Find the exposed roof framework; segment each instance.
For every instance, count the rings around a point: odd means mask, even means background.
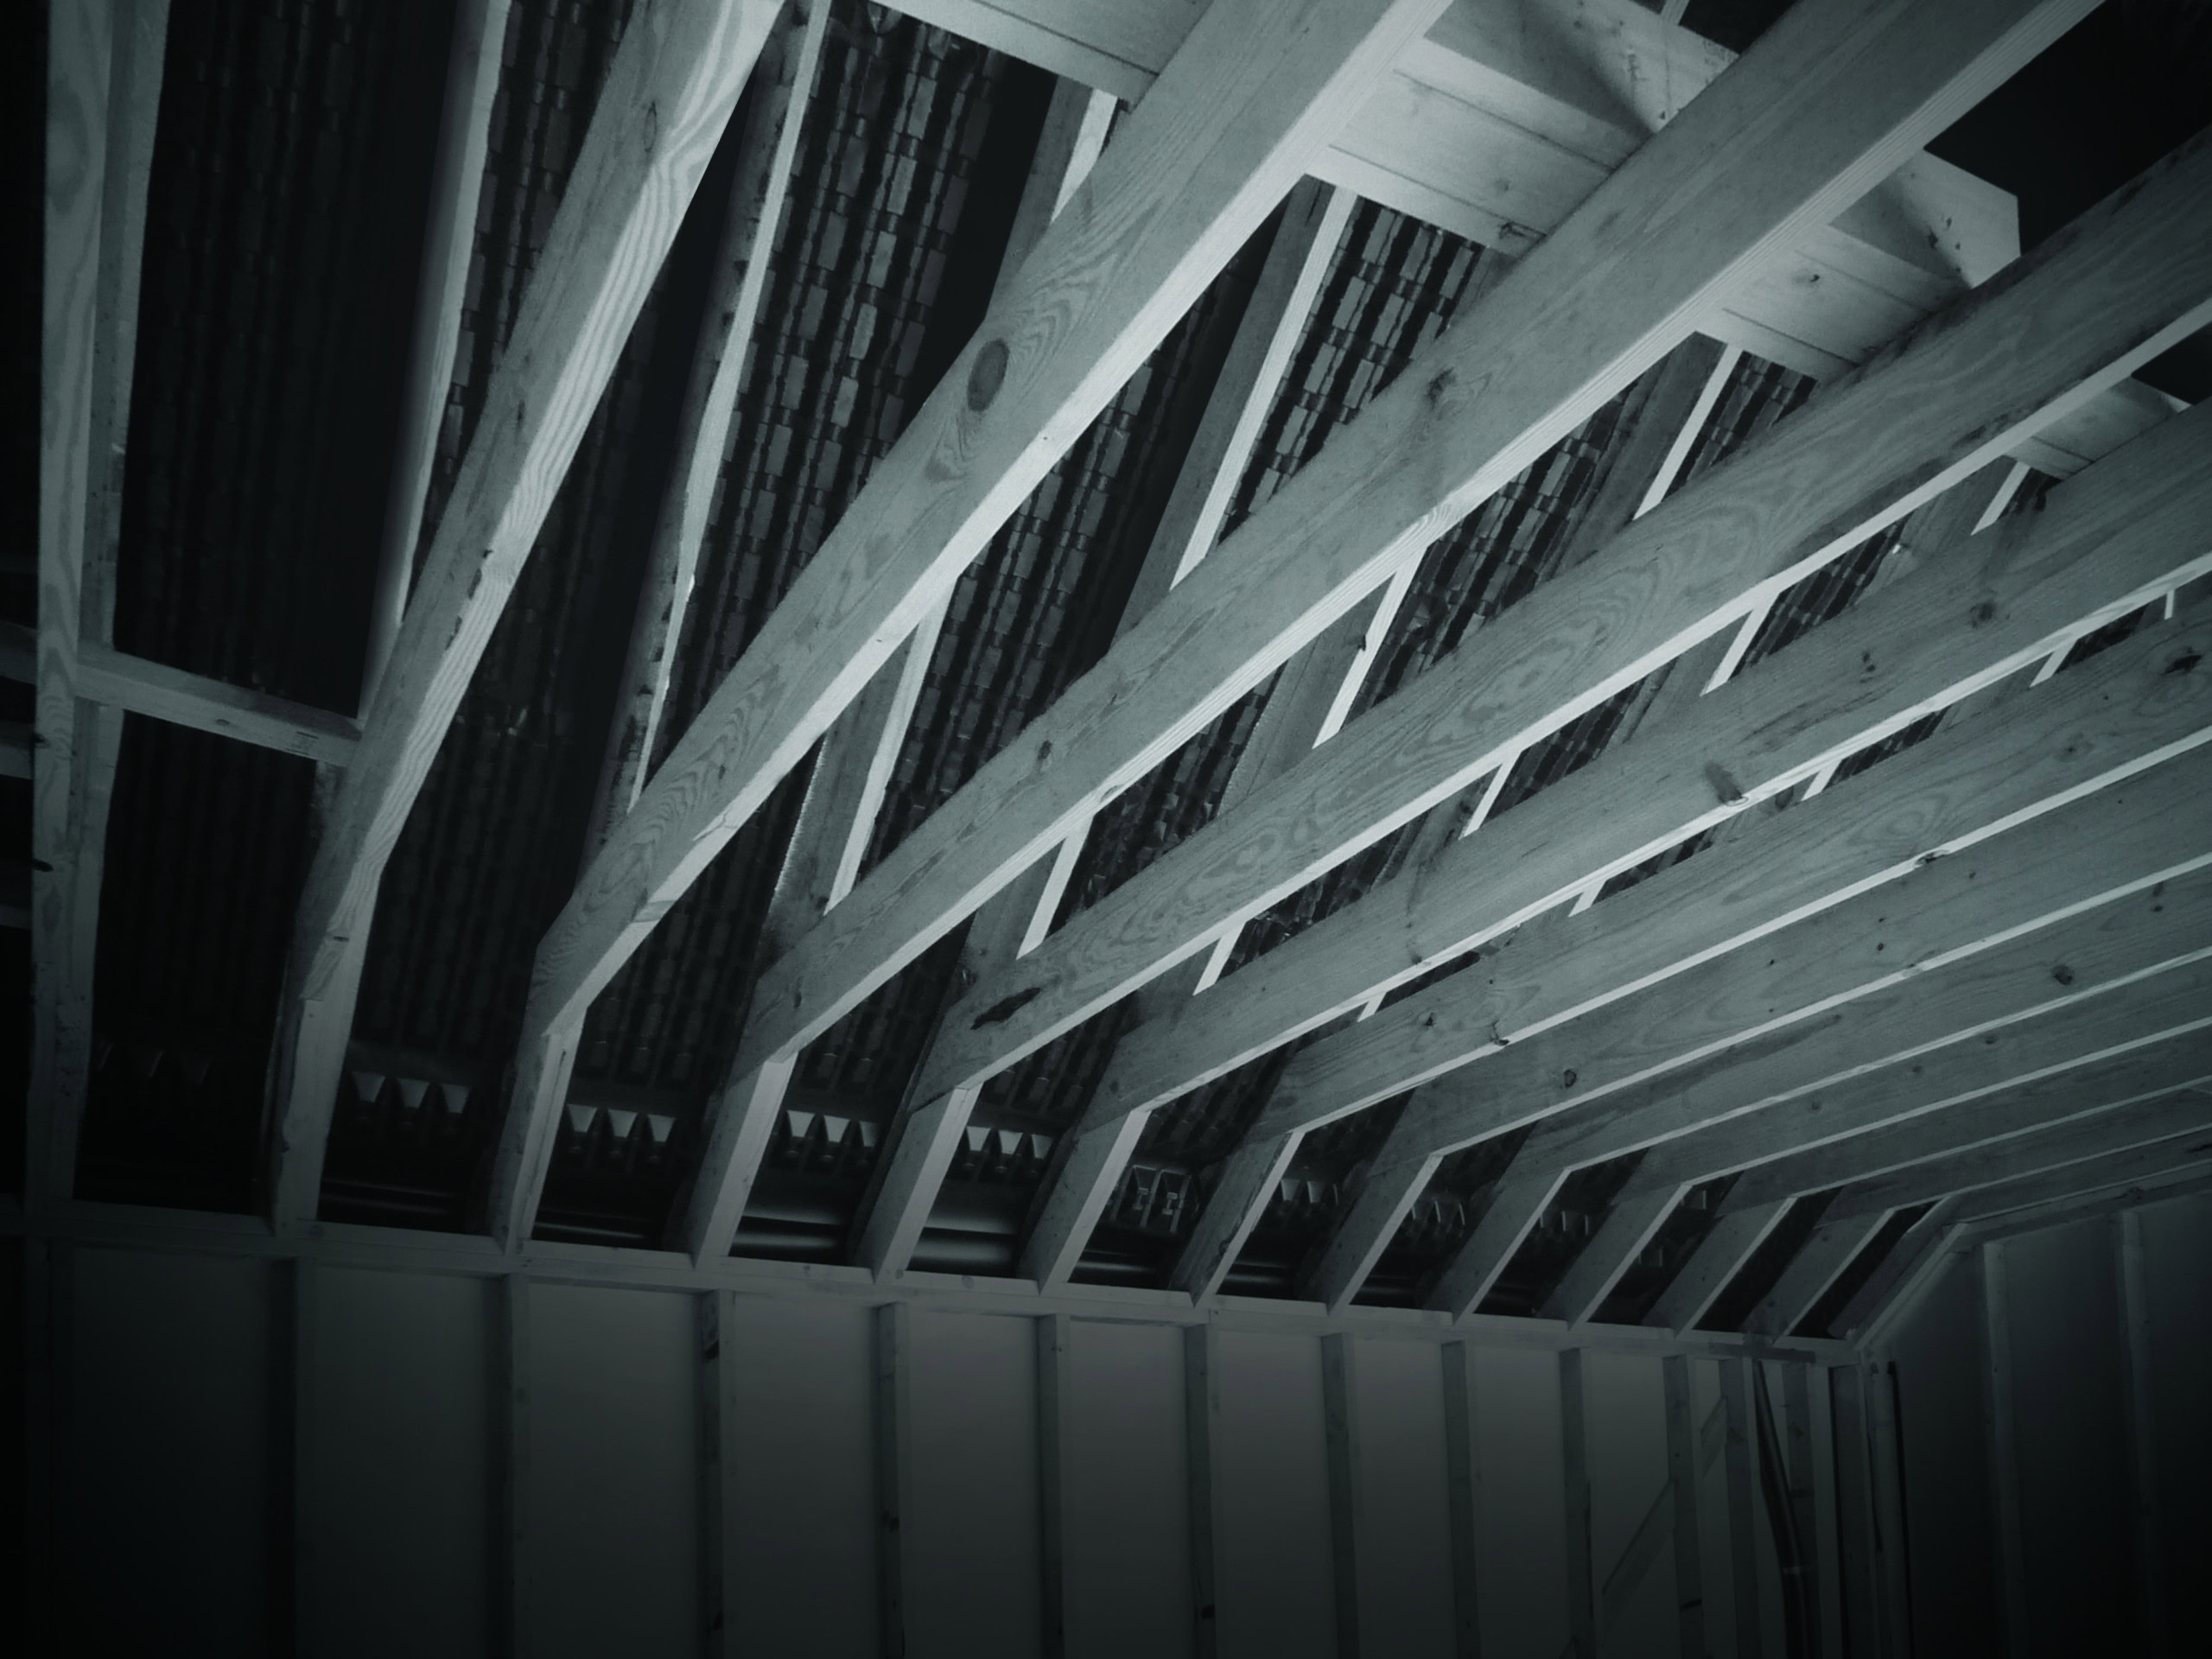
[[[1740,57],[1634,0],[920,0],[906,14],[849,3],[455,0],[449,37],[327,5],[88,0],[53,8],[48,72],[37,603],[0,646],[35,701],[1,756],[33,796],[27,1205],[45,1214],[109,1202],[260,1214],[280,1242],[325,1224],[488,1235],[498,1251],[604,1245],[847,1269],[908,1289],[949,1272],[1214,1303],[1257,1294],[1336,1320],[1360,1306],[1777,1338],[1869,1332],[1959,1234],[2212,1174],[2212,416],[2167,355],[2212,324],[2212,140],[2193,137],[2023,255],[2012,198],[1926,148],[2091,12],[2090,0],[1798,0]]]

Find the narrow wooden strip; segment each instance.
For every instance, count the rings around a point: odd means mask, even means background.
[[[1537,1172],[1524,1175],[1510,1169],[1494,1187],[1480,1223],[1435,1284],[1427,1300],[1429,1306],[1463,1317],[1476,1311],[1559,1192],[1565,1172]]]
[[[1559,1380],[1562,1433],[1565,1525],[1564,1548],[1571,1650],[1577,1659],[1598,1659],[1598,1610],[1593,1577],[1591,1482],[1588,1459],[1588,1423],[1585,1395],[1584,1355],[1580,1349],[1567,1348],[1559,1355]]]
[[[773,245],[796,161],[800,131],[829,22],[829,4],[779,5],[751,73],[738,137],[739,153],[673,441],[677,459],[659,506],[620,684],[624,689],[611,727],[584,846],[588,859],[635,803],[658,737],[696,565],[726,452],[734,404],[747,372]]]
[[[1662,1361],[1669,1476],[1667,1496],[1671,1505],[1675,1590],[1679,1651],[1683,1656],[1705,1654],[1704,1591],[1700,1515],[1701,1465],[1693,1416],[1694,1405],[1688,1359],[1671,1355]]]
[[[487,1506],[493,1534],[486,1558],[491,1561],[489,1621],[496,1651],[505,1659],[531,1659],[537,1649],[532,1617],[534,1550],[530,1523],[532,1510],[531,1381],[532,1357],[530,1281],[519,1273],[509,1273],[493,1281],[487,1300],[490,1325],[493,1453],[495,1473],[495,1501]]]
[[[1196,1659],[1216,1659],[1221,1651],[1218,1566],[1218,1503],[1216,1490],[1215,1448],[1220,1414],[1217,1332],[1210,1322],[1186,1327],[1183,1339],[1186,1471],[1193,1624],[1192,1650]]]
[[[772,0],[719,0],[714,4],[651,6],[626,27],[512,331],[397,640],[303,887],[274,1064],[270,1208],[280,1225],[314,1215],[343,1042],[302,1050],[302,1027],[346,1028],[381,874],[559,486],[778,9]]]
[[[1977,1190],[1966,1190],[1954,1217],[1960,1226],[2003,1218],[2009,1224],[2003,1230],[1981,1226],[1976,1231],[1991,1236],[2011,1230],[2009,1223],[2016,1212],[2034,1212],[2037,1224],[2044,1224],[2050,1215],[2105,1196],[2133,1196],[2185,1185],[2212,1166],[2212,1149],[2199,1131],[2084,1159],[1999,1181]]]
[[[88,641],[79,645],[79,689],[82,697],[127,711],[338,766],[349,765],[359,746],[359,726],[349,718],[127,654]]]
[[[906,1526],[912,1489],[913,1428],[910,1401],[911,1314],[906,1304],[894,1302],[878,1306],[874,1314],[875,1528],[877,1613],[880,1652],[893,1656],[906,1653],[906,1584],[910,1572]]]
[[[1067,1650],[1068,1528],[1072,1509],[1068,1485],[1069,1452],[1073,1443],[1071,1322],[1065,1314],[1048,1314],[1036,1319],[1039,1478],[1040,1514],[1039,1549],[1041,1629],[1039,1650],[1044,1659],[1064,1659]]]
[[[1983,1245],[1979,1252],[1984,1339],[1982,1373],[1986,1459],[1991,1488],[1992,1526],[1997,1540],[1997,1594],[2000,1637],[2006,1655],[2020,1659],[2031,1651],[2034,1637],[2028,1621],[2026,1565],[2022,1533],[2006,1247],[2000,1242]]]
[[[1690,1258],[1669,1283],[1646,1317],[1646,1323],[1678,1332],[1693,1330],[1783,1217],[1789,1206],[1785,1199],[1725,1215],[1714,1223]]]
[[[1169,1278],[1170,1287],[1190,1294],[1194,1301],[1204,1302],[1217,1294],[1289,1165],[1300,1136],[1293,1134],[1262,1142],[1248,1138],[1226,1160],[1205,1209],[1186,1240]]]
[[[1322,1339],[1325,1431],[1326,1446],[1338,1659],[1361,1659],[1360,1565],[1363,1522],[1359,1440],[1357,1420],[1357,1338],[1338,1332]]]
[[[1662,1550],[1668,1549],[1675,1527],[1675,1496],[1671,1479],[1655,1494],[1637,1527],[1608,1573],[1598,1595],[1598,1630],[1601,1644],[1624,1618]]]
[[[1440,1356],[1444,1370],[1446,1460],[1452,1576],[1456,1659],[1481,1659],[1480,1601],[1482,1582],[1479,1522],[1482,1510],[1477,1427],[1478,1400],[1467,1343],[1445,1344]]]
[[[1877,1524],[1882,1632],[1885,1654],[1902,1655],[1911,1652],[1912,1618],[1904,1496],[1903,1450],[1898,1422],[1897,1383],[1894,1363],[1886,1362],[1870,1367],[1867,1395],[1871,1427],[1872,1473]]]
[[[1327,1243],[1301,1287],[1305,1294],[1336,1311],[1349,1306],[1433,1175],[1440,1157],[1424,1157],[1402,1165],[1371,1166],[1358,1179],[1344,1221]]]
[[[462,0],[455,8],[437,147],[432,163],[412,336],[400,402],[399,418],[358,709],[365,713],[399,632],[448,400],[472,260],[492,116],[499,86],[511,0]]]
[[[1858,1342],[1872,1329],[1874,1320],[1907,1280],[1936,1256],[1947,1236],[1955,1230],[1950,1218],[1960,1201],[1947,1198],[1933,1205],[1903,1235],[1836,1317],[1833,1326],[1845,1333],[1845,1338]]]
[[[1069,1154],[1052,1178],[1052,1185],[1023,1247],[1020,1272],[1044,1289],[1056,1289],[1067,1283],[1151,1116],[1149,1111],[1129,1114],[1095,1130],[1079,1128],[1071,1132]]]
[[[1950,328],[1922,332],[1878,372],[1849,380],[1618,539],[1607,554],[1547,584],[1484,630],[1478,642],[1362,717],[1358,741],[1325,746],[1234,812],[1215,819],[1079,918],[1012,972],[968,994],[972,1011],[1027,995],[1018,1012],[931,1057],[924,1089],[989,1076],[1108,1004],[1237,915],[1277,900],[1738,618],[1768,590],[1817,568],[1987,462],[2004,432],[2052,417],[2132,365],[2145,327],[2163,340],[2211,315],[2212,232],[2205,235],[2201,274],[2181,257],[2174,288],[2120,327],[2107,327],[2130,304],[2094,305],[2041,249],[2002,296],[2026,308],[2047,283],[2075,322],[2055,332],[2073,345],[2019,358],[2018,336],[1992,321],[2007,308],[1977,293],[1953,308]],[[1670,255],[1658,233],[1631,254],[1626,246],[1679,181],[1665,174],[1672,138],[1690,130],[1729,156],[1758,155],[1758,177],[1732,181],[1727,200],[1739,209],[1793,195],[1804,179],[1784,183],[1780,136],[1753,127],[1719,144],[1713,129],[1768,93],[1754,75],[1730,106],[1700,99],[1613,176],[1584,211],[1613,202],[1568,276],[1548,257],[1573,257],[1579,240],[1564,229],[1503,281],[1268,505],[1304,516],[1287,526],[1262,509],[1241,534],[1276,533],[1245,557],[1210,561],[1184,589],[1196,603],[1208,569],[1236,568],[1259,591],[1243,594],[1238,633],[1272,661],[1271,620],[1296,645],[1338,616],[1355,595],[1534,458],[1519,443],[1564,433],[1519,402],[1522,365],[1542,342],[1544,366],[1528,378],[1562,391],[1576,370],[1591,371],[1557,412],[1585,416],[1687,332],[1612,296],[1607,311],[1629,337],[1586,327],[1573,345],[1550,339],[1545,315],[1618,261],[1639,272],[1638,299],[1664,304]],[[1185,616],[1175,630],[1179,670],[1111,710],[1112,730],[1127,729],[1144,701],[1166,752],[1245,683],[1228,632],[1198,657]],[[1877,156],[1922,118],[1837,82],[1821,157],[1863,143]],[[1942,102],[1978,80],[1980,51],[1915,36],[1911,86]],[[1842,20],[1821,8],[1792,14],[1761,39],[1769,66],[1815,73],[1789,57]],[[1009,779],[986,770],[908,845],[918,863]],[[1700,276],[1722,260],[1751,261],[1778,228],[1745,249],[1732,234],[1706,224],[1696,252]],[[1756,511],[1762,534],[1700,540],[1688,527],[1721,500],[1737,527]],[[1093,717],[1084,685],[1126,684],[1111,656],[1054,711],[1071,725]],[[1679,201],[1664,210],[1667,237],[1689,234],[1696,216]],[[1866,73],[1882,54],[1871,47],[1822,60]],[[1981,48],[1993,20],[1945,10]],[[1492,327],[1511,321],[1518,349],[1502,360]],[[2137,285],[2142,269],[2102,267],[2115,289]],[[1903,92],[1901,63],[1880,71],[1885,99]],[[1980,386],[1971,411],[1936,389]],[[1142,629],[1125,639],[1124,676],[1137,666]],[[2076,228],[2102,255],[2125,239]],[[1298,551],[1297,570],[1274,566],[1277,549]],[[2170,226],[2160,226],[2159,249],[2175,254]],[[1438,502],[1437,482],[1465,480]],[[2212,175],[2212,143],[2196,158]],[[1166,630],[1173,601],[1152,619]]]
[[[577,1031],[591,999],[863,687],[1293,184],[1319,145],[1443,0],[1306,1],[1299,14],[1254,0],[1213,4],[1071,207],[1047,229],[1001,306],[995,307],[664,763],[616,836],[599,853],[540,946],[493,1186],[496,1230],[509,1240],[528,1236]],[[780,1022],[741,1043],[731,1074],[741,1078],[800,1046],[828,1022],[794,1039],[781,1021],[813,1022],[820,1006],[807,992],[787,1002],[785,980],[813,957],[795,950],[763,977],[753,1007]],[[932,939],[1052,848],[1090,803],[1065,803],[1045,835],[1001,823],[993,842],[1017,855],[985,887],[968,887]],[[921,855],[911,836],[869,880],[896,883],[901,863]],[[856,888],[808,938],[830,936],[862,904]],[[873,958],[872,989],[919,951]],[[1001,761],[1052,751],[1034,728]],[[841,974],[860,963],[842,948],[830,953]]]
[[[1753,1360],[1723,1360],[1719,1368],[1722,1402],[1726,1414],[1726,1465],[1735,1652],[1738,1659],[1759,1659],[1764,1649],[1756,1542],[1758,1488],[1754,1462],[1757,1453],[1752,1436],[1751,1395]]]
[[[2128,1209],[2112,1219],[2113,1260],[2121,1327],[2122,1417],[2127,1446],[2132,1560],[2137,1640],[2145,1656],[2164,1656],[2173,1649],[2165,1594],[2166,1560],[2152,1369],[2153,1357],[2143,1223],[2140,1210]]]
[[[1809,1314],[1813,1307],[1889,1217],[1890,1211],[1881,1210],[1840,1217],[1825,1217],[1788,1264],[1777,1283],[1745,1319],[1745,1332],[1776,1338],[1785,1336]]]
[[[737,1477],[734,1438],[739,1421],[734,1357],[724,1355],[723,1342],[731,1327],[728,1318],[730,1293],[718,1288],[699,1293],[694,1297],[697,1339],[698,1478],[701,1618],[703,1651],[709,1659],[742,1659],[746,1646],[737,1633],[732,1573],[743,1496]]]
[[[1883,1652],[1878,1589],[1878,1554],[1872,1486],[1872,1439],[1866,1395],[1872,1380],[1867,1368],[1855,1364],[1831,1368],[1825,1373],[1831,1402],[1832,1441],[1836,1481],[1836,1522],[1840,1559],[1840,1652],[1878,1659]]]
[[[1688,1190],[1688,1183],[1651,1186],[1617,1199],[1597,1233],[1585,1245],[1560,1283],[1550,1292],[1539,1313],[1576,1325],[1594,1319],[1605,1298],[1650,1243]]]

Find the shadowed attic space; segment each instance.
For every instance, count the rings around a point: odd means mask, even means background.
[[[2075,1047],[1961,1075],[1960,1099],[2131,1043],[2192,1040],[2153,1023],[2192,950],[2198,822],[2172,802],[2196,713],[2104,714],[2194,658],[2202,552],[2127,526],[2189,522],[2209,370],[2198,281],[2209,31],[2186,5],[2030,6],[2044,33],[1994,70],[1928,25],[1926,104],[1838,141],[1888,159],[1840,194],[1837,157],[1782,156],[1793,129],[1696,96],[1778,5],[1368,7],[1411,43],[1241,50],[1159,3],[1088,41],[1033,26],[1024,6],[731,5],[733,79],[636,48],[625,0],[395,9],[177,0],[112,97],[90,375],[116,478],[87,486],[70,730],[19,687],[14,713],[91,780],[40,786],[35,889],[97,902],[87,944],[38,968],[29,1180],[82,1201],[810,1264],[1682,1328],[1667,1298],[1728,1240],[1744,1174],[1827,1143],[1760,1127],[1866,1073],[1849,1157],[1778,1197],[1695,1319],[1757,1329],[1890,1142],[1934,1109],[1876,1013],[1897,1001],[1885,936],[1911,905],[1928,1047],[2039,1019],[2075,911],[2135,931],[2074,989]],[[1885,1208],[1780,1325],[1826,1334],[1939,1195]],[[1174,142],[1182,32],[1230,64],[1209,130],[1277,134],[1297,166]],[[1694,191],[1669,135],[1709,118],[1736,213]],[[29,566],[0,579],[35,679],[56,629]],[[1603,219],[1599,189],[1681,189],[1681,226]],[[645,105],[700,113],[634,164],[613,150]],[[2136,862],[2056,878],[2056,849],[2132,836]],[[1184,223],[1124,232],[1171,170]],[[616,249],[607,202],[653,200]],[[1611,259],[1603,298],[1547,299]],[[2129,908],[2165,880],[2184,918]]]

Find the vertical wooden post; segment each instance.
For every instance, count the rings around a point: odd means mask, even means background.
[[[1821,1641],[1834,1613],[1834,1576],[1830,1567],[1833,1528],[1818,1499],[1823,1484],[1817,1452],[1808,1363],[1786,1362],[1780,1368],[1783,1382],[1783,1429],[1787,1483],[1801,1553],[1801,1586],[1807,1631]],[[1834,1653],[1832,1641],[1824,1650]]]
[[[2114,1241],[2122,1339],[2123,1412],[2129,1451],[2138,1646],[2145,1656],[2164,1656],[2172,1650],[2173,1637],[2165,1605],[2164,1546],[2154,1408],[2151,1382],[2152,1362],[2145,1245],[2140,1211],[2130,1208],[2115,1217]]]
[[[494,1281],[489,1304],[492,1328],[490,1436],[496,1471],[498,1501],[492,1505],[492,1624],[496,1650],[506,1659],[528,1659],[532,1651],[530,1626],[529,1466],[530,1287],[525,1276],[511,1273]]]
[[[1688,1357],[1676,1353],[1662,1359],[1667,1455],[1673,1517],[1672,1529],[1679,1648],[1685,1659],[1703,1659],[1706,1652],[1703,1571],[1699,1506],[1700,1473]]]
[[[1567,1347],[1559,1355],[1565,1498],[1565,1535],[1570,1645],[1576,1659],[1597,1659],[1596,1608],[1593,1574],[1583,1351]]]
[[[1985,1341],[1983,1377],[1986,1452],[1995,1532],[1999,1545],[1998,1590],[2005,1653],[2017,1656],[2028,1651],[2024,1565],[2023,1558],[2011,1350],[2005,1244],[2004,1240],[1990,1240],[1980,1246],[1981,1286]]]
[[[1751,1396],[1752,1360],[1731,1357],[1719,1361],[1726,1428],[1725,1449],[1737,1659],[1758,1659],[1764,1647],[1755,1537],[1757,1493]]]
[[[698,1372],[698,1458],[702,1651],[707,1659],[737,1659],[741,1649],[734,1630],[728,1571],[737,1496],[729,1435],[735,1417],[733,1408],[734,1364],[723,1352],[729,1291],[714,1288],[695,1297],[700,1359]]]
[[[1894,1363],[1883,1363],[1869,1368],[1866,1396],[1872,1440],[1871,1455],[1885,1652],[1905,1659],[1913,1651],[1910,1565],[1903,1481],[1904,1471]]]
[[[1841,1649],[1851,1659],[1878,1659],[1882,1653],[1876,1591],[1876,1548],[1865,1374],[1854,1364],[1828,1370],[1840,1565],[1838,1597]]]
[[[874,1313],[874,1402],[879,1650],[885,1659],[904,1659],[906,1645],[904,1622],[905,1554],[903,1545],[911,1459],[909,1369],[911,1357],[911,1312],[903,1301],[880,1306]]]
[[[318,1426],[319,1392],[315,1359],[320,1273],[312,1262],[296,1258],[277,1263],[271,1349],[272,1572],[271,1639],[278,1652],[288,1649],[299,1659],[315,1652],[316,1482],[313,1447]]]
[[[1194,1628],[1193,1651],[1196,1659],[1217,1659],[1219,1650],[1219,1631],[1214,1453],[1219,1411],[1217,1336],[1211,1321],[1185,1328],[1184,1350],[1185,1392],[1186,1447]]]
[[[1358,1659],[1361,1652],[1359,1608],[1359,1554],[1361,1516],[1360,1465],[1356,1413],[1357,1363],[1355,1338],[1340,1332],[1325,1336],[1322,1340],[1324,1395],[1336,1621],[1338,1659]]]
[[[1036,1319],[1041,1597],[1043,1659],[1063,1659],[1066,1650],[1067,1463],[1071,1319],[1065,1314],[1048,1314]]]
[[[1475,1389],[1468,1344],[1462,1341],[1443,1344],[1447,1492],[1449,1505],[1457,1659],[1480,1659],[1478,1541],[1479,1490]]]

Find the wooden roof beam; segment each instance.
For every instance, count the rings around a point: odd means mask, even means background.
[[[855,697],[1294,184],[1357,100],[1439,9],[1442,0],[1359,0],[1353,5],[1309,4],[1297,15],[1257,0],[1225,0],[1212,8],[1076,199],[1046,232],[1001,306],[995,308],[640,798],[542,943],[494,1185],[494,1227],[510,1243],[528,1237],[575,1034],[591,1001],[653,925]],[[1008,837],[1015,859],[989,891],[969,890],[951,925],[1054,844],[1051,835]],[[738,1087],[794,1058],[804,1039],[741,1058]],[[765,981],[754,1006],[767,1007],[776,993]],[[810,938],[854,908],[849,898]]]
[[[1315,1274],[1314,1287],[1335,1306],[1353,1294],[1437,1160],[1448,1151],[1537,1118],[1554,1117],[1522,1149],[1534,1190],[1520,1212],[1529,1220],[1568,1171],[1702,1126],[1825,1076],[1799,1072],[1813,1051],[1789,1027],[1823,1015],[1842,1070],[1859,1023],[1880,1042],[1890,1023],[1917,1014],[1930,1041],[1955,1027],[1945,1011],[1916,1005],[1905,987],[1919,963],[1940,963],[2065,916],[2069,907],[2111,900],[2188,868],[2201,852],[2195,807],[2208,764],[2199,753],[2074,799],[2108,765],[2160,755],[2191,725],[2160,726],[2046,772],[2050,754],[2068,741],[2101,745],[2112,728],[2092,709],[2110,685],[2157,696],[2164,658],[2094,688],[2078,684],[2076,709],[1985,737],[1981,756],[1936,739],[1894,758],[1858,787],[1844,786],[1768,822],[1760,831],[1666,871],[1551,933],[1534,959],[1519,963],[1508,945],[1486,984],[1459,984],[1457,999],[1430,998],[1441,1025],[1456,1000],[1486,1056],[1426,1088],[1400,1119]],[[1958,789],[1962,762],[1984,779],[2016,766],[2041,774],[2044,793]],[[1641,984],[1602,1021],[1550,1018],[1550,1012],[1594,1007],[1589,990]],[[1704,953],[1682,936],[1703,912],[1748,932]],[[1656,980],[1644,971],[1644,937],[1693,944]],[[1925,866],[1924,855],[1959,830],[1980,842]],[[1700,1090],[1686,1096],[1672,1071],[1695,1062]],[[1496,1238],[1479,1259],[1500,1267],[1516,1239]],[[1880,993],[1885,1001],[1857,1014],[1836,1005]],[[1732,1067],[1741,1075],[1737,1105],[1719,1084]],[[2047,803],[2048,822],[2018,828],[2037,800]],[[1802,894],[1785,884],[1804,863],[1815,867]],[[1815,891],[1832,895],[1827,913],[1806,917]],[[1334,1038],[1307,1051],[1325,1065]],[[1761,1040],[1738,1057],[1726,1052],[1753,1037]],[[1252,1140],[1279,1133],[1262,1121]],[[1841,844],[1863,843],[1839,863]]]
[[[2001,454],[2006,436],[2082,400],[2144,354],[2212,318],[2212,222],[2183,207],[2212,186],[2212,141],[2200,141],[2043,249],[2000,291],[1976,290],[1875,371],[1834,387],[1738,456],[1631,525],[1605,554],[1548,583],[1483,630],[1479,639],[1360,718],[1356,740],[1326,745],[1235,811],[1211,821],[995,980],[976,985],[963,1000],[961,1045],[933,1054],[922,1095],[988,1077],[1209,940],[1227,918],[1282,898],[1711,633]],[[1327,449],[1279,495],[1355,549],[1393,522],[1329,463]],[[1299,571],[1268,569],[1255,550],[1216,564],[1271,578],[1266,595],[1246,594],[1245,613],[1289,603],[1326,554],[1308,550]],[[1446,348],[1484,341],[1480,321],[1541,268],[1538,254],[1445,338]],[[1332,447],[1339,456],[1369,456],[1355,435],[1394,440],[1385,394]],[[1311,480],[1359,517],[1346,524],[1298,486]],[[908,843],[965,819],[957,800]],[[1479,406],[1445,427],[1452,440],[1476,429]],[[1694,105],[1638,162],[1694,123]],[[988,767],[969,787],[979,804],[997,780]],[[1432,477],[1440,461],[1396,442]],[[1193,677],[1188,632],[1178,673]],[[1082,683],[1053,712],[1074,715]],[[1494,358],[1484,368],[1494,390],[1504,373]]]
[[[587,861],[635,803],[656,747],[701,549],[726,452],[734,405],[747,369],[776,234],[796,162],[799,136],[828,24],[829,5],[780,5],[754,65],[734,178],[674,437],[677,459],[661,502],[638,601],[614,715],[585,842]]]
[[[37,638],[35,689],[30,914],[33,988],[25,1156],[25,1203],[34,1210],[71,1196],[91,1064],[95,950],[108,811],[121,736],[122,710],[87,700],[85,655],[111,645],[125,438],[128,435],[147,193],[161,93],[168,14],[167,0],[87,0],[53,9],[48,29],[40,451]]]
[[[772,0],[718,0],[718,3],[642,7],[625,31],[571,175],[430,550],[304,885],[272,1067],[271,1215],[283,1226],[312,1217],[318,1201],[324,1152],[380,877],[656,275],[779,8]]]
[[[1883,173],[1925,128],[1934,131],[2063,20],[2059,10],[2025,6],[1944,15],[1944,28],[1885,31],[1844,3],[1799,13],[1767,39],[1764,70],[1677,122],[1623,168],[1576,220],[1548,241],[1243,528],[1243,556],[1208,561],[1010,749],[995,760],[766,978],[755,1005],[779,1022],[749,1037],[741,1070],[781,1063],[1088,815],[1416,556],[1433,533],[1497,488],[1685,335],[1703,302]],[[1050,994],[971,1040],[979,1013],[1039,988],[1017,970],[990,1001],[964,1000],[957,1048],[941,1047],[916,1097],[928,1099],[996,1071],[1112,999],[1110,995]],[[1147,939],[1113,951],[1096,990],[1128,988],[1130,950],[1146,957],[1137,979],[1174,964],[1265,893],[1237,893],[1179,946]],[[1615,294],[1603,328],[1589,327],[1616,262],[1634,257],[1639,279],[1631,305]],[[1814,66],[1841,61],[1882,88],[1814,79]],[[1823,146],[1779,143],[1785,132],[1821,131]],[[1050,941],[1017,966],[1070,953]],[[1846,41],[1881,62],[1836,50]]]

